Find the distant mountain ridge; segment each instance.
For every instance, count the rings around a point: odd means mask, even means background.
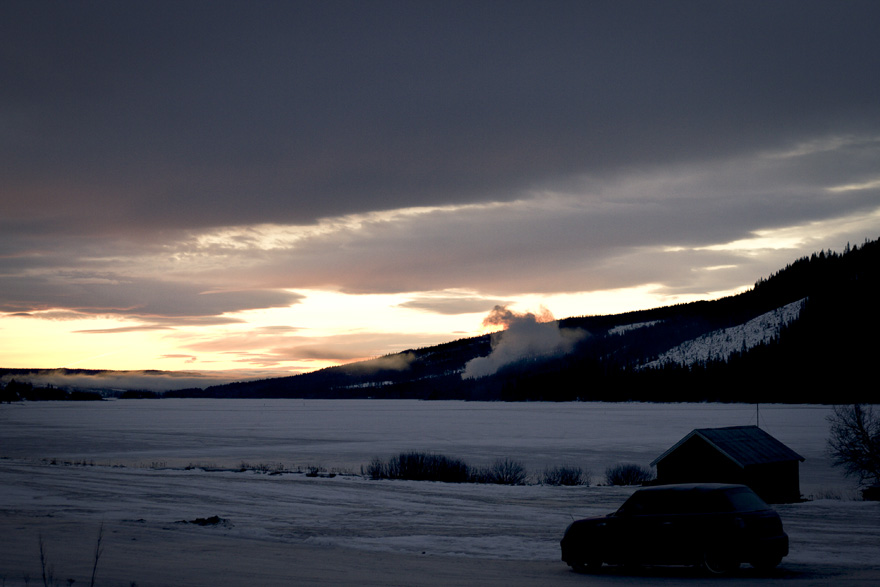
[[[880,402],[874,366],[880,349],[876,338],[880,327],[880,239],[836,253],[829,250],[798,259],[741,294],[712,301],[703,301],[613,315],[572,317],[547,323],[523,320],[496,334],[469,338],[293,376],[166,391],[164,397],[289,398],[387,398],[533,401],[601,400],[606,401],[713,401],[811,403]],[[33,371],[0,369],[0,375]]]

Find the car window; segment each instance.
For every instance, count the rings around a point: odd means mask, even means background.
[[[755,511],[770,509],[768,505],[749,488],[743,487],[718,491],[636,491],[619,509],[615,515],[631,516],[675,514],[688,514]]]
[[[638,515],[644,515],[653,509],[650,493],[638,491],[628,498],[619,509],[617,515],[629,516]]]
[[[666,501],[667,505],[666,508],[668,512],[676,514],[698,514],[725,511],[729,510],[730,506],[724,497],[712,491],[708,491],[696,490],[670,492]]]
[[[700,502],[699,511],[703,513],[714,513],[735,511],[735,507],[729,499],[725,492],[719,491],[702,492],[704,493],[700,497]]]
[[[754,511],[771,509],[760,497],[751,490],[747,488],[741,488],[739,489],[732,489],[725,492],[726,497],[734,511]]]
[[[686,505],[683,501],[681,492],[667,491],[638,491],[631,496],[621,507],[618,511],[618,515],[655,515],[673,513],[679,513],[683,511]]]
[[[757,511],[771,508],[749,488],[743,487],[718,491],[636,491],[619,509],[615,515],[630,516],[676,514],[685,514]]]
[[[616,512],[616,515],[621,516],[637,515],[643,510],[643,506],[640,492],[636,492],[625,501]]]

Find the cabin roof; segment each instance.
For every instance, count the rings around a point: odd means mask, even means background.
[[[760,464],[794,461],[805,461],[803,457],[769,434],[756,426],[736,426],[736,427],[696,429],[692,431],[652,462],[650,466],[655,466],[664,459],[693,437],[697,436],[712,446],[719,452],[741,467]]]

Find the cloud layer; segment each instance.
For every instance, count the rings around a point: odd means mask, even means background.
[[[875,2],[561,2],[389,2],[253,3],[234,2],[66,3],[12,0],[0,6],[0,55],[5,70],[0,103],[0,313],[39,316],[118,317],[124,329],[240,324],[244,313],[304,303],[304,290],[329,290],[353,294],[404,294],[396,307],[409,313],[479,314],[519,298],[651,286],[657,296],[702,296],[739,289],[805,253],[880,236],[880,42],[880,9]],[[332,349],[331,336],[322,348],[292,340],[262,350],[272,357],[298,347],[303,356],[382,355],[387,348]]]

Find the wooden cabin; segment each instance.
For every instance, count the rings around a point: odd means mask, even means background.
[[[739,426],[735,427],[695,429],[653,461],[651,465],[656,467],[658,484],[705,482],[737,483],[747,485],[769,503],[789,503],[801,500],[799,484],[799,464],[804,458],[757,426]]]

